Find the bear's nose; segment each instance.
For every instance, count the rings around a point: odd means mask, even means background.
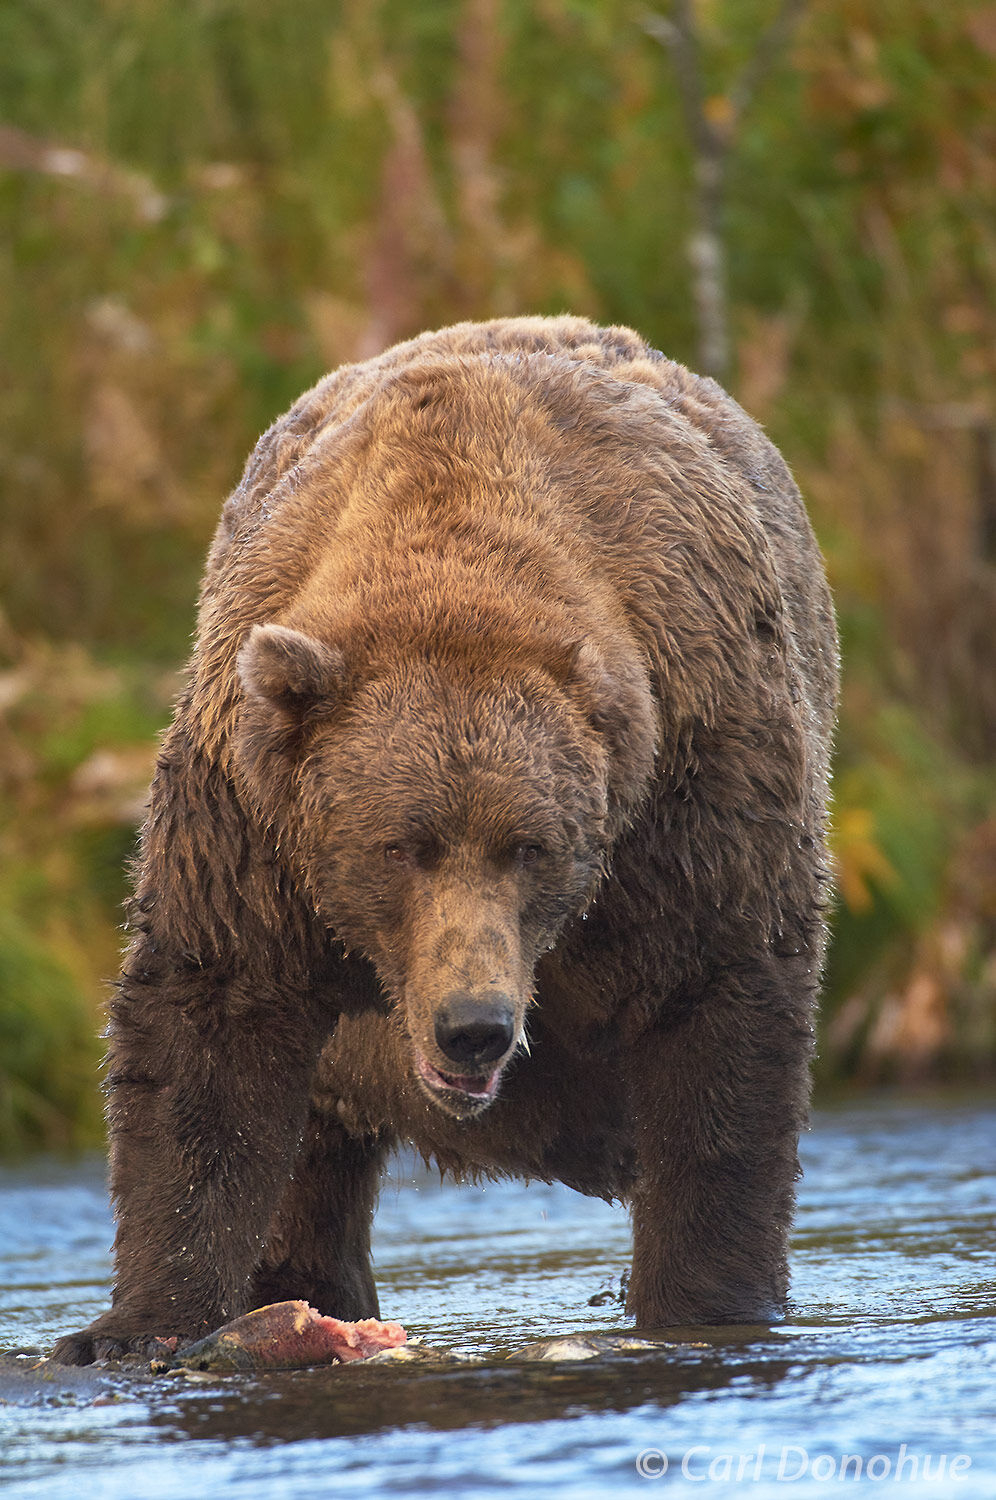
[[[465,1067],[493,1062],[507,1051],[514,1036],[514,1013],[506,995],[498,995],[485,1001],[461,994],[455,994],[445,998],[436,1013],[434,1024],[435,1040],[441,1052],[450,1060]]]

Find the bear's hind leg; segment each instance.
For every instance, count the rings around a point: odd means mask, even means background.
[[[268,1233],[263,1254],[254,1276],[252,1306],[295,1299],[305,1300],[323,1315],[352,1320],[378,1316],[378,1300],[370,1265],[370,1234],[382,1163],[391,1143],[380,1138],[351,1136],[335,1116],[313,1106],[292,1176]]]

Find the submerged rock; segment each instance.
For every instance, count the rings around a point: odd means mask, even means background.
[[[576,1361],[593,1359],[616,1353],[645,1353],[674,1350],[680,1345],[625,1335],[576,1334],[533,1341],[510,1352],[508,1359],[541,1362]]]
[[[436,1367],[455,1365],[479,1365],[487,1362],[482,1356],[461,1352],[443,1351],[428,1345],[419,1340],[408,1340],[404,1345],[379,1350],[364,1360],[364,1365],[397,1364],[416,1364]]]

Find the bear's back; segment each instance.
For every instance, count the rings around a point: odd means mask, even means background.
[[[526,317],[456,325],[403,342],[371,360],[341,367],[304,394],[260,439],[237,489],[226,505],[210,556],[202,597],[201,640],[229,638],[222,649],[228,665],[239,635],[255,620],[274,617],[320,568],[345,518],[375,511],[385,486],[367,483],[376,469],[407,468],[407,493],[414,496],[434,463],[445,469],[448,446],[464,447],[482,471],[503,459],[503,445],[537,449],[536,474],[559,468],[562,500],[565,538],[573,530],[623,571],[613,582],[626,592],[632,568],[647,611],[666,594],[678,602],[672,558],[684,550],[673,541],[685,528],[688,557],[701,545],[727,550],[722,566],[767,581],[768,597],[779,597],[817,719],[828,736],[835,698],[836,648],[832,611],[819,554],[798,490],[781,456],[752,419],[715,383],[666,358],[626,327],[599,327],[580,317]],[[505,415],[487,441],[490,409]]]
[[[267,429],[250,457],[241,482],[225,508],[229,531],[253,523],[268,504],[271,511],[282,480],[307,457],[319,435],[347,426],[361,408],[399,376],[413,377],[455,360],[466,369],[476,365],[512,373],[518,364],[533,372],[546,368],[554,379],[586,370],[608,374],[621,387],[636,384],[650,388],[670,411],[703,435],[721,460],[737,469],[760,495],[794,488],[783,459],[757,426],[714,380],[696,375],[651,347],[633,331],[623,326],[602,327],[582,318],[533,316],[461,323],[407,340],[366,361],[345,365],[325,376]]]

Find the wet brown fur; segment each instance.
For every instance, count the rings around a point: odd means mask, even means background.
[[[208,560],[190,681],[161,750],[137,873],[132,940],[112,1014],[108,1085],[118,1274],[112,1310],[55,1351],[68,1362],[139,1347],[151,1336],[193,1338],[260,1303],[299,1298],[346,1320],[377,1314],[368,1239],[381,1162],[403,1140],[453,1172],[533,1175],[632,1203],[635,1247],[628,1308],[641,1326],[770,1318],[784,1305],[798,1133],[806,1115],[812,1015],[824,942],[826,771],[836,692],[836,647],[829,594],[797,489],[776,450],[725,392],[647,348],[634,333],[565,317],[457,325],[326,377],[263,436],[225,510]],[[451,994],[507,995],[517,1029],[495,1100],[486,1110],[434,1092],[416,1076],[415,1052],[446,1072],[432,1028]]]

